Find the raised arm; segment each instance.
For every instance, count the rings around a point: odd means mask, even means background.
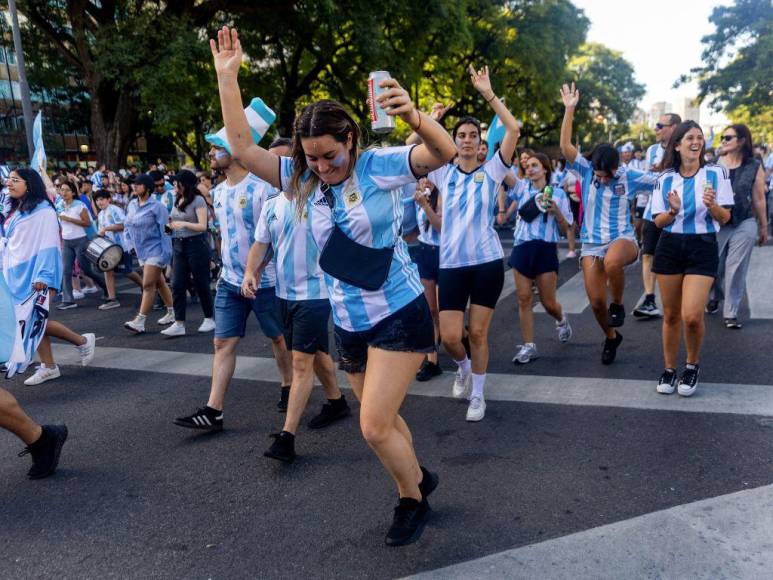
[[[472,84],[486,101],[499,118],[505,128],[505,135],[502,140],[499,151],[504,162],[509,165],[515,152],[518,140],[520,136],[520,128],[516,120],[502,101],[496,95],[491,86],[488,65],[482,69],[477,71],[471,64],[468,71],[470,75]]]
[[[456,146],[447,131],[436,121],[429,116],[420,112],[416,109],[407,92],[394,78],[381,80],[380,86],[385,89],[378,97],[379,105],[391,116],[398,116],[404,120],[423,142],[412,149],[410,158],[411,168],[416,175],[425,175],[449,162],[456,154]]]
[[[565,108],[564,116],[562,122],[560,134],[560,147],[561,151],[568,163],[573,163],[578,155],[578,151],[572,144],[572,131],[574,111],[579,99],[579,92],[576,88],[573,82],[570,86],[564,84],[560,91]]]
[[[210,46],[216,68],[223,120],[232,155],[248,170],[273,186],[280,188],[279,161],[277,156],[254,143],[251,132],[244,110],[237,78],[243,55],[236,28],[223,27],[218,33],[218,40],[210,39]]]

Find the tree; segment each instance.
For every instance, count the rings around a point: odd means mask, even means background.
[[[700,99],[710,98],[709,104],[715,109],[732,110],[742,108],[753,115],[770,106],[773,95],[773,6],[769,0],[736,0],[735,5],[715,7],[709,20],[715,25],[716,30],[702,39],[704,47],[702,58],[705,65],[692,70],[690,75],[683,76],[678,83],[683,83],[692,79],[698,79]]]
[[[26,43],[26,50],[30,52],[29,61],[43,67],[56,67],[69,77],[74,85],[83,89],[90,99],[90,126],[97,156],[100,161],[114,167],[120,166],[125,160],[129,145],[135,136],[141,111],[141,96],[144,82],[164,58],[167,45],[176,35],[199,29],[209,24],[221,10],[227,9],[234,13],[259,9],[266,12],[286,3],[273,0],[258,3],[220,0],[177,0],[173,2],[128,0],[19,0],[19,10],[28,18],[24,34],[38,40],[37,44]],[[165,91],[162,82],[154,90]],[[178,70],[167,70],[170,75],[178,74]]]
[[[568,69],[569,79],[575,81],[581,95],[581,104],[575,114],[575,135],[579,136],[583,145],[590,146],[601,141],[610,141],[615,136],[627,132],[628,122],[645,92],[644,86],[635,81],[633,66],[618,52],[596,43],[584,44],[577,55],[571,59]]]

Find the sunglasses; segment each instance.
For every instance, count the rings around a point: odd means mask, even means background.
[[[735,135],[724,135],[721,137],[721,141],[726,142],[732,141],[734,139],[738,137]]]
[[[655,127],[660,130],[666,127],[670,127],[674,125],[672,124],[668,124],[656,123]]]

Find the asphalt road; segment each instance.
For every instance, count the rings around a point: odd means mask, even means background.
[[[120,369],[65,367],[62,378],[37,387],[24,387],[18,378],[5,383],[32,415],[44,422],[65,421],[71,430],[57,475],[35,483],[24,478],[29,460],[14,457],[20,442],[7,434],[0,438],[0,569],[4,578],[393,578],[428,571],[575,534],[697,501],[773,484],[773,417],[753,414],[705,413],[579,405],[563,400],[550,404],[491,401],[483,423],[466,424],[463,404],[446,397],[408,396],[403,413],[412,429],[421,462],[440,474],[440,486],[432,497],[432,518],[420,543],[396,550],[382,544],[396,499],[392,485],[360,436],[355,416],[320,432],[301,429],[296,442],[299,459],[290,467],[262,457],[271,433],[281,429],[282,415],[276,412],[278,381],[234,379],[227,401],[225,432],[201,435],[173,426],[172,419],[203,404],[210,386],[207,376],[161,373],[158,368]],[[652,381],[652,390],[662,367],[658,322],[627,319],[617,363],[607,368],[600,364],[601,337],[589,309],[571,317],[575,332],[572,342],[563,346],[556,340],[552,321],[544,314],[535,315],[540,360],[517,369],[509,362],[519,338],[514,294],[499,304],[491,335],[491,373],[552,376],[570,387],[574,377]],[[717,318],[709,316],[701,379],[713,383],[769,385],[773,391],[769,350],[772,320],[749,320],[742,332],[725,330]],[[77,330],[97,332],[99,346],[168,352],[170,365],[185,354],[211,354],[211,336],[195,335],[201,309],[191,306],[188,337],[168,340],[156,334],[132,336],[120,326],[133,315],[138,296],[125,293],[121,309],[101,313],[90,297],[77,309],[53,314]],[[255,357],[270,357],[270,344],[252,324],[239,353]],[[637,268],[630,269],[625,306],[631,311],[642,290]],[[561,263],[560,285],[577,273],[577,261]],[[306,417],[318,410],[322,392],[315,392]],[[434,380],[450,383],[449,375]]]

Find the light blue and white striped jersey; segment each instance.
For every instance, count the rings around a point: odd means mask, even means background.
[[[414,205],[416,213],[419,232],[418,240],[426,245],[439,246],[441,235],[439,231],[430,223],[426,213],[422,207],[418,203],[414,201]]]
[[[124,223],[126,218],[125,212],[120,208],[110,203],[107,207],[99,212],[97,220],[98,230],[106,227]],[[130,249],[124,238],[124,231],[106,231],[104,236],[124,249]]]
[[[552,243],[559,242],[560,234],[555,218],[552,214],[546,213],[547,219],[540,215],[530,222],[519,219],[516,226],[514,236],[515,246],[528,241],[539,240]],[[513,188],[512,192],[508,194],[507,199],[519,207],[541,192],[530,182],[527,188],[521,187]],[[568,224],[573,224],[573,218],[567,194],[560,188],[554,186],[552,196]]]
[[[403,186],[401,190],[401,197],[403,205],[402,234],[408,234],[418,227],[418,222],[416,212],[415,204],[413,196],[417,186],[416,181]]]
[[[665,152],[665,148],[659,143],[649,146],[643,159],[645,171],[654,171],[659,170],[659,166],[663,160]]]
[[[455,268],[480,264],[502,259],[503,252],[499,237],[493,227],[499,188],[510,169],[499,152],[481,166],[469,173],[465,173],[457,166],[450,163],[430,173],[428,177],[437,187],[442,197],[443,206],[440,251],[440,268]]]
[[[273,249],[273,261],[276,268],[276,295],[281,298],[293,301],[327,299],[328,295],[325,285],[323,273],[319,265],[319,251],[312,235],[311,224],[307,210],[305,210],[302,219],[298,222],[295,201],[290,201],[284,193],[280,193],[264,203],[255,233],[255,241],[269,244]]]
[[[606,186],[595,178],[591,163],[579,154],[573,162],[567,166],[578,173],[582,182],[583,219],[580,238],[583,243],[607,244],[621,237],[634,237],[634,232],[630,213],[629,202],[637,193],[645,190],[650,191],[654,188],[657,178],[657,174],[640,172],[632,169],[618,171],[610,182]]]
[[[334,208],[330,208],[320,186],[315,189],[307,204],[314,240],[321,251],[336,224],[350,239],[364,246],[375,248],[394,248],[393,258],[386,281],[378,291],[368,291],[346,283],[325,274],[335,325],[347,331],[359,332],[369,330],[379,322],[407,305],[424,292],[417,269],[410,258],[407,247],[400,234],[403,215],[402,186],[416,180],[409,162],[411,146],[372,149],[362,152],[357,161],[352,175],[341,184],[330,186]],[[282,157],[280,172],[282,189],[288,189],[293,169],[292,159]]]
[[[734,205],[734,196],[730,180],[725,168],[713,164],[702,167],[694,176],[687,178],[683,177],[673,169],[667,170],[659,176],[656,188],[652,196],[651,213],[654,216],[660,213],[667,212],[670,206],[668,199],[669,192],[673,191],[677,192],[682,202],[680,210],[672,223],[666,226],[664,230],[672,233],[685,234],[710,234],[719,232],[720,225],[710,214],[702,199],[705,185],[709,183],[716,193],[716,201],[719,205],[727,207]]]
[[[222,266],[220,279],[232,285],[240,287],[243,279],[248,253],[254,238],[257,225],[263,205],[273,190],[272,186],[249,172],[237,185],[229,186],[226,179],[215,187],[212,192],[214,209],[220,229]],[[260,288],[275,287],[275,267],[271,262],[265,269],[260,281]]]

